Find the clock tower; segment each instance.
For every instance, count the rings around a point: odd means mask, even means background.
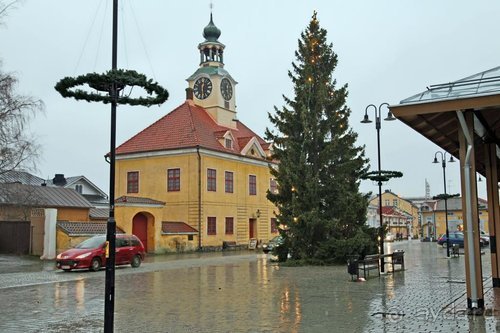
[[[205,108],[218,124],[224,126],[236,129],[235,86],[237,83],[224,68],[223,55],[225,45],[217,41],[222,32],[214,25],[211,12],[209,24],[204,28],[203,33],[205,41],[199,44],[198,47],[200,54],[200,67],[187,79],[189,87],[193,90],[193,100],[195,104]]]

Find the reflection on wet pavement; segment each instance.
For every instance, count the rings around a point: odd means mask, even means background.
[[[413,241],[392,243],[388,252],[401,248],[405,251],[406,271],[371,278],[364,282],[351,282],[345,266],[323,267],[281,267],[269,261],[269,256],[256,252],[197,254],[178,256],[151,256],[139,269],[117,268],[115,300],[115,332],[413,332],[492,332],[496,331],[498,312],[496,292],[491,289],[489,253],[482,257],[485,282],[485,298],[490,315],[473,318],[465,316],[464,258],[445,259],[443,250],[434,244]],[[47,282],[43,283],[33,277],[36,283],[18,284],[23,287],[2,287],[2,279],[12,284],[13,274],[0,274],[0,299],[11,306],[0,308],[0,332],[102,332],[103,322],[104,271],[95,273],[85,272],[64,273],[60,272],[44,272]]]

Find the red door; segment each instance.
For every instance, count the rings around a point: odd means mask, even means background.
[[[146,253],[148,249],[147,242],[147,218],[145,215],[141,214],[137,214],[133,219],[133,224],[132,233],[138,237],[141,241],[143,244],[146,251]]]
[[[255,238],[255,229],[256,219],[249,219],[249,237],[250,239]]]

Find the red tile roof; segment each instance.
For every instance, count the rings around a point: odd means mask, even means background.
[[[242,143],[247,143],[252,137],[256,137],[259,143],[263,146],[267,146],[266,142],[254,132],[238,120],[236,129],[218,125],[216,122],[205,109],[190,102],[186,101],[178,107],[116,148],[116,155],[144,152],[158,151],[185,148],[191,148],[199,146],[203,148],[234,154],[240,154],[244,146]],[[233,149],[225,148],[224,143],[220,144],[219,140],[228,129],[231,132],[235,140]]]
[[[183,222],[173,222],[163,221],[162,224],[162,233],[165,234],[197,234],[198,232],[196,229]]]
[[[383,206],[382,209],[382,214],[385,215],[402,216],[404,216],[401,212],[397,211],[393,206]]]

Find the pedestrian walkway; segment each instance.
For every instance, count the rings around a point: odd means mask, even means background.
[[[405,250],[407,269],[404,273],[387,274],[379,279],[380,297],[371,302],[370,309],[371,322],[365,327],[364,331],[405,332],[497,332],[499,318],[498,312],[495,308],[495,292],[492,288],[490,258],[488,249],[482,257],[486,312],[483,316],[468,316],[467,311],[464,256],[446,259],[446,250],[439,247],[434,243],[421,243],[417,241],[390,244],[391,247]]]

